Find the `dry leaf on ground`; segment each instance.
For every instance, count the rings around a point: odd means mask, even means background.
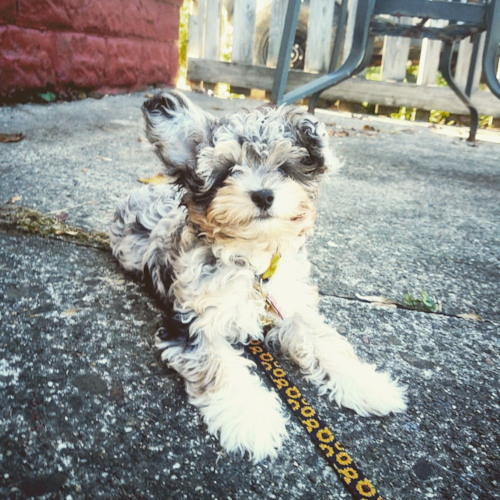
[[[65,235],[76,236],[78,233],[78,231],[69,230],[61,229],[62,230],[57,230],[55,233],[55,235]]]
[[[363,128],[364,131],[376,131],[375,127],[368,125],[364,125]]]
[[[349,136],[349,132],[348,132],[345,130],[336,130],[328,129],[328,135],[335,137],[345,137]]]
[[[114,161],[111,159],[113,158],[105,157],[98,155],[97,158],[100,159],[104,161],[110,162]]]
[[[8,134],[2,134],[4,133],[0,134],[0,143],[13,143],[18,142],[25,138],[26,137],[24,133]]]
[[[21,196],[17,195],[16,195],[12,197],[10,201],[13,204],[21,200],[22,198]]]
[[[464,319],[473,320],[480,321],[480,322],[484,320],[481,317],[475,313],[462,313],[464,314],[460,314],[457,316]]]
[[[363,296],[357,293],[356,292],[356,297],[360,299],[365,301],[370,302],[389,305],[396,305],[396,302],[390,299],[388,299],[382,296]]]
[[[168,179],[162,174],[160,173],[150,178],[137,178],[138,181],[145,184],[154,184],[159,185],[164,184],[168,182]]]
[[[61,313],[60,317],[67,317],[72,316],[78,313],[76,308],[71,308],[73,309],[69,309]]]

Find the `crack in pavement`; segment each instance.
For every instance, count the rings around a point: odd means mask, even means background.
[[[84,247],[94,248],[105,251],[110,251],[109,238],[107,234],[99,232],[87,232],[80,228],[66,224],[55,217],[30,209],[21,206],[15,207],[6,204],[0,207],[0,231],[21,234],[31,234]],[[407,306],[398,302],[393,301],[391,306],[395,308],[420,313],[449,317],[461,320],[467,320],[458,315],[450,313],[428,311]],[[329,293],[319,290],[319,296],[342,299],[367,304],[374,303],[354,296]],[[496,323],[483,317],[482,321],[494,324]],[[379,307],[391,307],[380,304]]]
[[[418,313],[430,314],[440,316],[450,317],[464,321],[468,321],[467,319],[455,314],[443,312],[438,312],[428,311],[420,309],[410,307],[392,300],[391,305],[386,305],[378,303],[376,304],[380,307],[393,308],[399,309],[406,310]],[[340,295],[331,293],[323,292],[320,289],[318,292],[320,296],[327,297],[343,299],[360,303],[366,304],[370,304],[374,305],[374,303],[367,300],[363,300],[358,298],[358,297],[346,295]],[[481,318],[481,322],[488,322],[486,323],[497,324],[492,321],[487,319]]]

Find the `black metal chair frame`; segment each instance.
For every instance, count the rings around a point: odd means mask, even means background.
[[[330,64],[329,73],[285,94],[285,90],[289,69],[290,57],[299,15],[301,0],[289,0],[271,99],[278,104],[296,102],[310,95],[309,111],[313,113],[320,94],[325,90],[363,71],[372,60],[374,36],[382,35],[437,39],[443,42],[439,68],[449,86],[470,111],[471,122],[469,140],[474,141],[476,136],[479,118],[477,110],[470,99],[479,45],[479,34],[486,31],[486,37],[482,65],[483,73],[486,83],[494,95],[500,99],[500,84],[496,75],[496,66],[500,42],[500,0],[481,0],[477,4],[441,1],[417,0],[359,0],[355,14],[352,46],[349,54],[344,63],[337,68],[341,43],[345,35],[345,27],[347,15],[347,0],[342,1],[338,27]],[[465,91],[459,88],[453,78],[451,68],[454,43],[471,35],[474,44]],[[421,18],[421,22],[415,25],[393,24],[375,16],[389,15]],[[428,19],[441,19],[450,21],[448,26],[438,28],[424,26]]]

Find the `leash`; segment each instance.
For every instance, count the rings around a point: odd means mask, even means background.
[[[300,391],[290,380],[283,369],[260,340],[252,340],[247,347],[248,350],[263,369],[278,391],[281,397],[306,430],[312,440],[335,471],[355,500],[364,499],[382,500],[372,483],[368,480],[364,474],[357,466],[354,461],[337,440],[332,432],[311,406],[302,396]]]

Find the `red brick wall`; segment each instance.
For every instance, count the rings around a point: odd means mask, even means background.
[[[183,0],[0,0],[0,95],[8,95],[16,92],[52,89],[62,92],[69,89],[93,90],[103,92],[117,92],[140,88],[150,84],[170,84],[174,82],[178,68],[179,9]]]

